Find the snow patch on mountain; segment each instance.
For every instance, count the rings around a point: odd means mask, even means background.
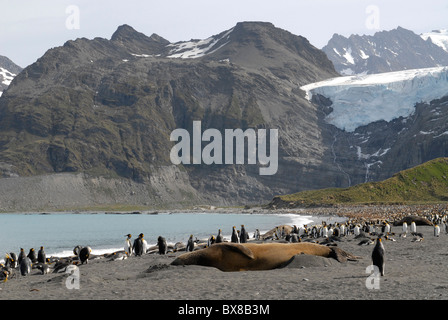
[[[340,77],[306,85],[300,88],[306,92],[306,97],[309,101],[314,94],[319,94],[331,100],[333,110],[325,118],[326,122],[348,132],[353,132],[359,127],[377,121],[383,120],[388,122],[399,117],[407,117],[413,114],[416,104],[421,102],[428,103],[432,100],[448,95],[448,67],[437,67],[433,68],[416,69],[385,73],[377,74]]]
[[[229,42],[227,41],[221,44],[217,47],[215,47],[219,42],[228,38],[230,34],[233,30],[233,28],[224,33],[221,37],[217,38],[212,36],[204,40],[193,40],[185,42],[180,42],[167,45],[172,48],[169,53],[168,58],[173,58],[192,59],[201,57],[207,54],[210,54],[218,50],[224,46]]]
[[[432,43],[439,46],[448,52],[448,29],[443,29],[439,30],[435,30],[427,33],[424,33],[420,35],[424,40],[426,40],[430,39]]]
[[[0,68],[0,77],[1,83],[7,86],[9,86],[9,85],[13,79],[16,75],[5,69],[1,67]]]

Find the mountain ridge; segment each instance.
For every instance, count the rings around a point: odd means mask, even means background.
[[[320,50],[312,46],[307,40],[275,27],[271,24],[243,23],[210,38],[226,41],[226,37],[242,39],[241,42],[231,41],[209,54],[193,59],[169,58],[169,44],[154,36],[152,40],[127,26],[119,27],[110,40],[99,38],[70,40],[60,47],[53,48],[19,74],[0,101],[0,169],[3,177],[17,178],[62,173],[85,174],[92,177],[104,176],[113,179],[130,179],[137,183],[146,184],[149,197],[154,199],[153,194],[167,201],[170,197],[157,186],[162,175],[167,189],[175,189],[181,185],[183,190],[176,199],[231,203],[253,201],[270,197],[274,191],[290,189],[282,177],[290,177],[292,185],[303,183],[298,177],[289,175],[287,170],[303,166],[303,157],[318,159],[324,147],[311,141],[313,135],[318,137],[317,110],[306,101],[298,87],[306,83],[337,76],[332,64]],[[175,144],[169,141],[170,132],[176,128],[184,128],[191,133],[193,120],[202,120],[203,129],[214,128],[219,130],[239,128],[278,128],[286,134],[280,134],[280,176],[262,177],[258,175],[258,165],[228,166],[175,166],[170,161],[170,148]],[[284,43],[293,42],[287,46],[279,46],[279,40]],[[127,33],[127,43],[122,44]],[[304,137],[300,140],[295,139],[299,135]]]
[[[420,68],[425,68],[443,66],[448,66],[448,52],[439,46],[430,41],[424,39],[412,31],[400,27],[387,31],[379,31],[372,35],[351,35],[347,38],[341,35],[335,34],[322,49],[334,64],[337,71],[343,75],[361,74],[363,73],[370,74]]]
[[[243,22],[206,39],[171,43],[157,35],[146,36],[127,25],[119,26],[110,39],[98,38],[69,40],[59,47],[49,49],[41,58],[18,74],[0,101],[0,190],[4,190],[4,211],[24,198],[20,186],[23,182],[42,193],[27,205],[41,209],[54,208],[74,207],[67,192],[77,193],[76,199],[89,205],[121,202],[144,207],[185,204],[240,205],[272,200],[272,194],[287,194],[301,190],[351,186],[362,182],[382,180],[399,171],[448,153],[448,118],[447,97],[416,104],[414,113],[387,121],[382,120],[362,125],[351,133],[326,122],[326,116],[332,112],[332,100],[317,93],[310,102],[301,86],[337,77],[338,73],[324,52],[311,45],[307,39],[276,27],[272,23]],[[173,165],[170,160],[171,141],[170,134],[176,128],[183,128],[192,135],[192,121],[201,121],[203,131],[212,128],[222,132],[226,129],[278,129],[278,172],[271,176],[259,176],[260,165]],[[46,196],[43,187],[51,193]]]

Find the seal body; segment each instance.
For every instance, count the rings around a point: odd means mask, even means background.
[[[433,226],[433,223],[427,219],[423,217],[419,216],[412,215],[410,216],[404,217],[404,218],[398,221],[396,221],[392,224],[395,226],[398,226],[403,224],[405,221],[408,225],[410,224],[414,221],[416,225],[428,225]]]
[[[173,265],[198,265],[214,267],[224,271],[269,270],[285,266],[290,262],[295,255],[302,254],[306,254],[334,258],[341,262],[358,258],[336,247],[332,247],[311,243],[267,243],[263,244],[251,243],[238,244],[232,243],[215,243],[214,245],[204,249],[189,253],[182,254],[171,263]]]

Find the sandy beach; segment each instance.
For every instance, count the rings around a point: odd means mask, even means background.
[[[392,237],[395,241],[385,240],[386,260],[385,275],[375,282],[367,268],[371,265],[371,255],[374,245],[358,245],[360,240],[351,235],[342,238],[336,245],[344,250],[362,258],[357,261],[349,261],[342,263],[330,258],[302,255],[297,257],[285,268],[262,271],[223,272],[215,268],[195,265],[183,266],[169,265],[176,257],[184,252],[169,253],[163,256],[157,253],[145,254],[140,257],[132,256],[124,260],[114,261],[104,257],[91,260],[86,264],[79,266],[79,288],[70,288],[72,273],[53,273],[42,275],[39,270],[33,269],[30,275],[22,276],[18,273],[6,282],[0,283],[0,300],[220,300],[362,300],[443,300],[448,299],[448,280],[445,276],[448,272],[448,252],[447,248],[448,236],[443,227],[439,237],[433,235],[433,226],[418,226],[417,232],[422,233],[424,237],[422,241],[414,241],[415,237],[408,233],[406,238],[398,236],[402,231],[401,226],[392,226]]]

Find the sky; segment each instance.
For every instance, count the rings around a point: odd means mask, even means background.
[[[126,24],[149,36],[155,33],[171,42],[184,41],[192,39],[204,39],[233,27],[239,21],[264,21],[273,23],[275,26],[305,37],[316,47],[322,48],[335,33],[348,37],[352,34],[373,34],[378,31],[395,29],[399,26],[413,31],[418,34],[437,29],[448,29],[448,0],[407,1],[397,0],[234,0],[221,1],[209,0],[172,0],[166,1],[136,0],[0,0],[0,54],[9,58],[21,67],[25,67],[35,61],[51,48],[63,45],[66,41],[84,37],[90,39],[97,37],[109,39],[119,25]]]

